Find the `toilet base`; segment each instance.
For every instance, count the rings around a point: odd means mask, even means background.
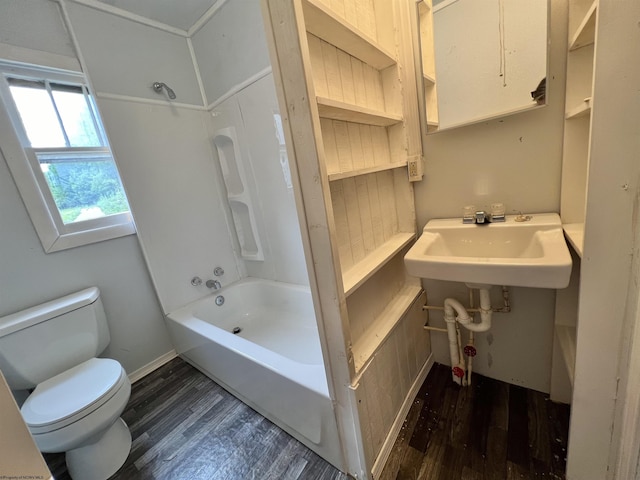
[[[128,457],[132,443],[130,431],[122,418],[118,418],[114,424],[105,432],[91,442],[80,447],[66,452],[66,461],[68,472],[73,480],[106,480],[122,466]]]

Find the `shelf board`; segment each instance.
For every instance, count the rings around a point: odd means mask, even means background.
[[[411,233],[398,233],[392,237],[379,247],[369,254],[363,259],[343,273],[343,285],[346,297],[352,293],[391,259],[403,248],[416,238],[415,233]]]
[[[353,346],[352,349],[356,374],[361,371],[378,349],[384,342],[397,324],[404,316],[414,302],[422,293],[422,287],[419,285],[405,285],[379,315],[374,320],[368,327],[366,331]]]
[[[565,118],[568,120],[578,118],[585,116],[590,115],[591,111],[591,97],[587,97],[580,104],[573,108],[567,111]]]
[[[307,31],[379,70],[383,69],[396,64],[396,60],[393,55],[381,46],[373,39],[361,32],[338,16],[326,6],[318,0],[304,0],[302,3],[305,23]]]
[[[583,254],[584,234],[584,223],[574,223],[572,224],[563,224],[563,228],[565,236],[581,259]]]
[[[425,84],[425,86],[431,86],[435,85],[436,81],[435,77],[426,73],[427,72],[423,72],[423,77]]]
[[[365,168],[343,172],[332,173],[328,175],[329,181],[335,181],[347,178],[388,170],[399,168],[405,168],[407,165],[407,161],[406,161],[384,164],[383,164]]]
[[[584,18],[576,30],[570,42],[569,51],[573,51],[585,46],[593,44],[595,40],[596,12],[597,8],[597,0],[595,0],[587,12]]]
[[[319,117],[356,123],[387,127],[402,122],[402,116],[345,103],[324,97],[317,97]]]
[[[573,388],[575,370],[576,348],[576,327],[561,325],[556,325],[555,328],[556,337],[559,343],[567,370],[571,385]]]

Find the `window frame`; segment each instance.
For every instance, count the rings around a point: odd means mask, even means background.
[[[98,218],[64,224],[40,165],[36,154],[66,152],[71,154],[92,152],[108,154],[112,158],[122,185],[122,180],[97,108],[87,81],[82,73],[62,70],[53,68],[18,64],[0,60],[0,107],[0,145],[0,149],[4,156],[44,250],[48,253],[107,240],[137,233],[131,211]],[[17,77],[47,80],[53,82],[84,86],[86,90],[85,97],[89,102],[98,134],[104,143],[102,147],[58,147],[52,148],[32,147],[9,88],[7,77]]]

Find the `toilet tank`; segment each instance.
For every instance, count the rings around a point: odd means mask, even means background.
[[[45,380],[100,354],[111,340],[98,287],[92,287],[0,318],[0,367],[10,387],[15,390],[19,390],[31,388]]]

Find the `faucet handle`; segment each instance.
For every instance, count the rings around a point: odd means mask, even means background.
[[[475,205],[468,205],[464,207],[463,212],[463,218],[462,220],[464,224],[470,224],[475,223],[475,213],[476,209]]]

